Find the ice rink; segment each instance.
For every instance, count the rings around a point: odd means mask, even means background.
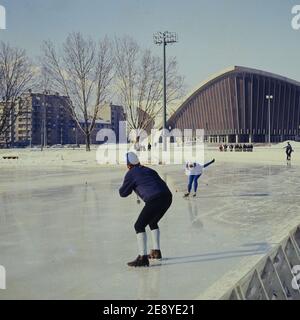
[[[143,204],[137,205],[135,196],[125,199],[119,198],[118,189],[126,172],[124,167],[101,167],[97,168],[73,167],[12,167],[2,168],[0,172],[0,264],[6,268],[7,278],[7,290],[0,290],[0,299],[193,299],[198,297],[230,271],[235,270],[246,258],[263,256],[275,243],[271,241],[282,226],[300,221],[299,212],[300,175],[298,166],[274,165],[217,162],[200,179],[200,190],[196,200],[183,200],[182,195],[185,189],[187,179],[181,166],[165,166],[155,167],[170,186],[174,196],[173,205],[161,223],[163,261],[149,268],[130,269],[126,264],[137,256],[137,246],[133,225]]]

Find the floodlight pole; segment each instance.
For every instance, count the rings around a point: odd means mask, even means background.
[[[159,32],[154,35],[154,43],[158,45],[163,45],[163,130],[165,131],[167,128],[167,78],[166,71],[167,73],[166,62],[166,48],[167,44],[175,43],[178,42],[177,35],[176,33],[166,31],[164,32]],[[163,150],[167,152],[166,139],[165,134],[163,132]]]
[[[268,118],[269,130],[268,129],[269,136],[268,134],[269,145],[271,145],[271,100],[273,100],[273,96],[271,95],[267,95],[266,98],[268,101]]]
[[[167,127],[167,94],[166,71],[166,48],[167,44],[166,42],[166,38],[164,35],[163,52],[163,87],[164,85],[163,92],[163,129],[166,129]],[[166,142],[164,138],[164,151],[166,151]]]

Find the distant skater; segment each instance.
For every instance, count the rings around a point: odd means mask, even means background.
[[[214,158],[211,162],[207,163],[204,165],[194,162],[188,162],[186,165],[186,170],[185,168],[186,174],[189,177],[188,182],[188,192],[184,195],[185,199],[189,197],[193,186],[194,186],[194,192],[193,197],[196,197],[198,186],[198,181],[202,174],[204,169],[206,168],[215,162],[215,160]]]
[[[127,163],[128,171],[126,175],[122,186],[119,191],[121,197],[128,197],[133,191],[146,203],[140,214],[134,226],[137,235],[137,239],[139,254],[136,260],[128,263],[128,266],[133,267],[144,267],[149,266],[149,259],[158,260],[162,258],[160,247],[160,230],[158,224],[161,219],[172,204],[172,194],[167,185],[161,178],[155,170],[141,165],[139,160],[136,154],[130,151],[127,155]],[[149,255],[147,253],[147,237],[145,228],[149,225],[152,238],[152,248]]]
[[[287,146],[283,148],[286,149],[287,161],[291,161],[292,152],[294,152],[293,148],[292,147],[289,142],[288,142]]]

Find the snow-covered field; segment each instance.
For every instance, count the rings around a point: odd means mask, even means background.
[[[49,149],[43,152],[27,150],[0,150],[0,264],[7,269],[7,290],[0,290],[0,299],[191,299],[203,296],[208,289],[220,281],[220,296],[223,287],[220,280],[228,273],[235,273],[235,279],[244,276],[240,271],[242,265],[250,268],[295,225],[300,224],[300,180],[298,144],[293,142],[294,151],[292,166],[287,166],[283,148],[285,144],[262,148],[256,148],[254,153],[221,153],[215,148],[207,148],[205,152],[206,159],[216,158],[216,164],[208,169],[200,180],[200,190],[197,200],[183,200],[182,195],[186,185],[186,178],[181,165],[154,166],[171,187],[174,197],[173,205],[161,223],[163,255],[168,259],[153,268],[137,270],[127,268],[126,263],[137,256],[136,242],[133,225],[142,206],[137,204],[134,196],[123,200],[119,197],[118,190],[127,169],[123,166],[101,166],[97,164],[94,151],[87,153],[83,150]],[[17,155],[19,160],[3,160],[3,155]]]
[[[20,167],[41,166],[43,167],[60,166],[100,167],[96,159],[97,151],[97,147],[93,146],[91,152],[85,152],[85,146],[81,146],[81,149],[72,149],[64,148],[56,149],[48,148],[41,152],[39,148],[31,149],[8,149],[10,150],[0,149],[0,168],[5,167]],[[286,163],[285,161],[286,157],[284,147],[287,143],[283,143],[270,146],[258,146],[254,148],[254,152],[219,152],[218,146],[205,145],[205,161],[214,158],[220,162],[257,164],[276,165],[281,165]],[[300,165],[300,142],[293,142],[292,145],[295,151],[293,154],[293,165]],[[17,160],[4,160],[2,156],[16,156],[20,158]]]

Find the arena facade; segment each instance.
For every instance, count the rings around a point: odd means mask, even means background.
[[[234,66],[212,77],[205,82],[186,99],[168,121],[167,125],[170,129],[177,128],[182,130],[187,129],[204,129],[206,141],[213,143],[261,143],[268,142],[270,137],[271,142],[279,142],[287,140],[295,140],[299,138],[300,126],[300,82],[267,72],[239,66]],[[273,99],[268,100],[267,97],[272,95]]]

